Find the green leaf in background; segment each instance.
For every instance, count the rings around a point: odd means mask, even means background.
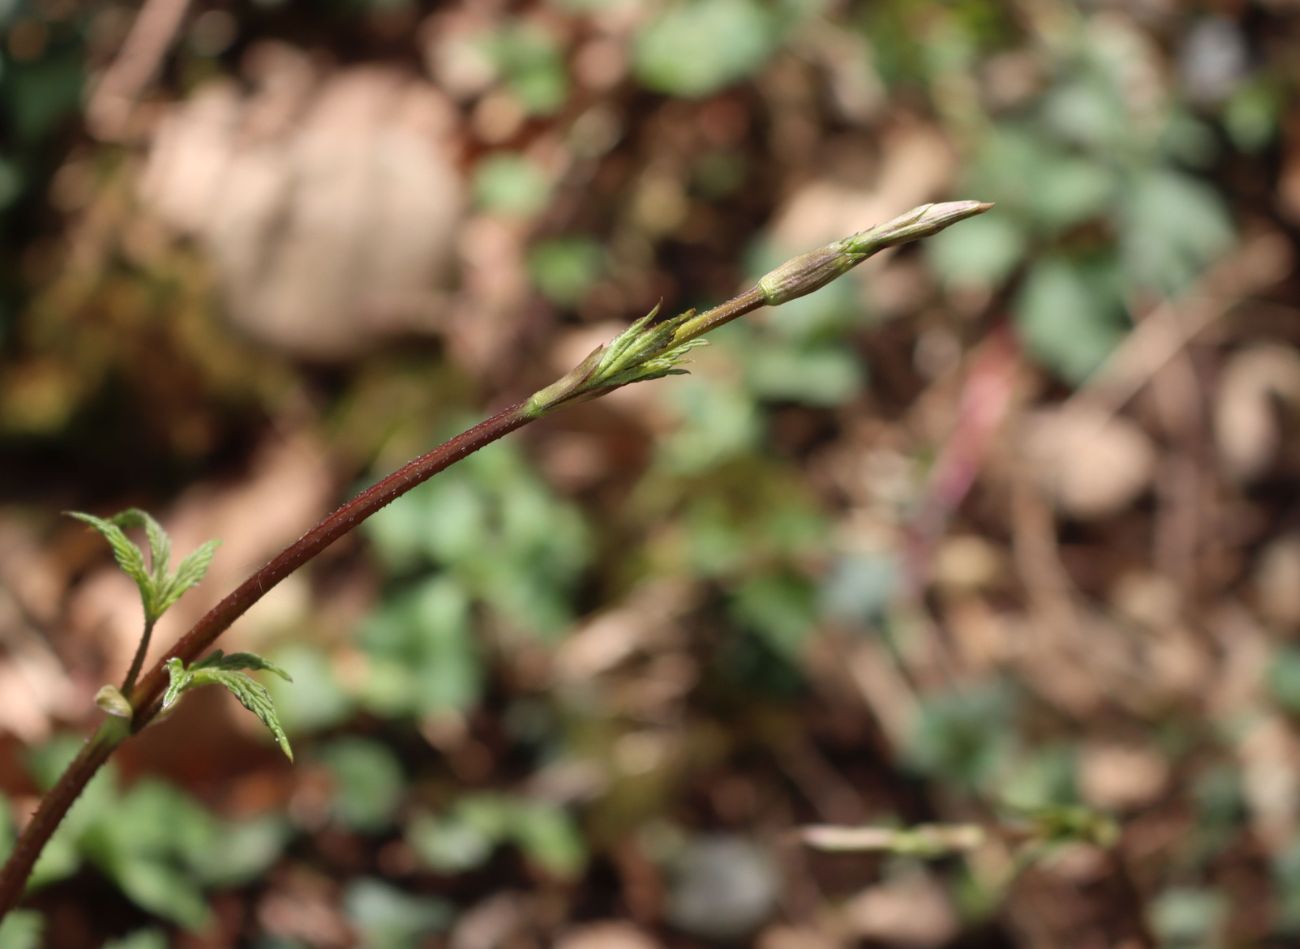
[[[1031,270],[1015,301],[1015,319],[1021,337],[1032,355],[1068,382],[1078,384],[1098,368],[1126,333],[1123,312],[1114,296],[1112,275],[1104,264],[1086,265],[1067,258],[1056,257],[1042,260]]]
[[[528,860],[547,872],[560,877],[570,877],[581,871],[587,859],[583,838],[569,815],[559,806],[498,793],[483,793],[461,797],[443,816],[419,815],[408,824],[407,840],[423,862],[432,869],[442,873],[455,874],[479,867],[488,860],[498,845],[514,843]]]
[[[419,814],[407,823],[406,839],[420,860],[431,869],[439,873],[454,874],[478,868],[489,859],[498,842],[498,836],[469,821],[458,819],[454,812],[444,818],[428,814]]]
[[[864,552],[841,557],[824,577],[819,595],[822,610],[828,615],[844,621],[870,626],[878,624],[899,591],[902,580],[902,571],[896,557],[892,554]]]
[[[558,306],[571,306],[580,302],[601,274],[604,267],[604,251],[594,240],[584,237],[567,237],[540,241],[529,250],[527,266],[533,283],[548,300]]]
[[[6,860],[15,843],[17,835],[9,800],[4,794],[0,792],[0,861]]]
[[[359,640],[371,658],[370,673],[363,688],[363,701],[377,713],[388,716],[407,715],[421,716],[471,708],[479,699],[484,676],[481,657],[470,627],[470,601],[463,587],[448,576],[434,576],[414,588],[387,598],[378,610],[365,621]]]
[[[1188,887],[1171,887],[1157,897],[1150,909],[1150,925],[1162,946],[1178,949],[1222,945],[1222,930],[1229,908],[1222,893],[1207,889]]]
[[[16,162],[0,157],[0,212],[17,200],[21,196],[25,183],[23,172]]]
[[[328,653],[314,644],[288,643],[275,651],[277,665],[295,670],[292,687],[277,677],[267,683],[287,733],[296,734],[320,731],[342,724],[353,714],[355,701],[339,682]]]
[[[484,158],[475,168],[472,188],[476,203],[485,210],[525,217],[533,216],[546,207],[550,197],[550,185],[546,175],[536,163],[518,154],[498,153]]]
[[[903,750],[909,763],[923,773],[966,788],[987,790],[986,784],[1003,773],[1013,750],[1012,696],[1000,683],[992,683],[961,692],[937,694],[923,702],[911,739]]]
[[[1268,691],[1274,702],[1291,715],[1300,715],[1300,648],[1293,646],[1283,646],[1275,650],[1267,672],[1267,683]]]
[[[761,417],[752,399],[736,387],[719,380],[700,377],[682,377],[668,395],[682,414],[682,420],[677,429],[658,443],[657,454],[672,473],[682,475],[704,471],[752,450],[761,435]]]
[[[1273,83],[1261,80],[1244,83],[1235,90],[1225,107],[1223,121],[1229,136],[1236,147],[1244,152],[1258,152],[1276,137],[1280,123],[1279,118],[1284,108],[1285,94]]]
[[[408,495],[400,510],[389,507],[367,521],[364,528],[389,570],[407,575],[412,586],[427,582],[417,571],[435,566],[444,568],[439,579],[451,584],[462,601],[477,602],[521,631],[550,636],[561,634],[572,620],[571,591],[590,558],[590,533],[579,508],[556,497],[529,466],[517,447],[501,443],[478,453]],[[429,708],[444,695],[461,702],[457,678],[477,658],[472,646],[463,646],[469,631],[425,632],[412,601],[401,597],[402,604],[376,614],[376,628],[363,641],[376,658],[372,670],[401,681],[411,679],[411,673],[382,666],[413,662],[412,655],[449,654],[458,664],[443,671],[423,664],[421,675],[438,677],[439,686],[429,693]],[[367,695],[382,701],[383,688],[366,686]],[[465,681],[475,690],[480,677],[472,674]],[[402,698],[396,708],[410,704]],[[409,636],[410,645],[398,645]],[[425,636],[442,638],[425,642]]]
[[[110,874],[121,890],[137,905],[157,915],[190,930],[206,928],[211,919],[211,913],[201,890],[169,863],[145,859],[126,860],[112,868]]]
[[[1273,855],[1271,863],[1271,873],[1278,902],[1278,927],[1282,932],[1293,934],[1300,931],[1300,838],[1292,837],[1290,841],[1278,852]]]
[[[150,928],[138,930],[126,936],[105,943],[103,949],[168,949],[169,942],[165,933],[157,929]]]
[[[747,386],[757,397],[826,407],[842,404],[858,395],[864,382],[862,365],[853,352],[840,346],[825,345],[798,347],[786,344],[763,347],[747,354],[743,358]]]
[[[749,579],[740,585],[730,603],[730,611],[738,623],[757,634],[776,654],[792,665],[801,665],[803,649],[815,626],[817,613],[814,589],[806,578],[790,574],[778,574]]]
[[[1135,148],[1134,124],[1126,99],[1105,74],[1079,75],[1051,90],[1043,104],[1043,122],[1061,140],[1098,152],[1128,152]]]
[[[514,23],[490,34],[482,40],[482,50],[497,71],[503,83],[512,92],[526,112],[533,115],[548,115],[558,110],[568,98],[569,82],[564,57],[557,41],[547,30],[533,23]]]
[[[395,754],[383,743],[358,737],[346,737],[334,741],[320,749],[319,757],[331,773],[334,791],[333,811],[346,826],[361,832],[377,832],[391,825],[403,797],[405,780],[403,771]]]
[[[1075,750],[1067,745],[1051,745],[1021,756],[1007,774],[1000,779],[998,791],[999,799],[1004,805],[1024,811],[1038,811],[1056,807],[1076,805],[1079,801],[1077,785],[1077,763]]]
[[[455,914],[452,905],[438,897],[413,895],[378,879],[360,878],[349,882],[343,894],[343,911],[362,936],[362,946],[375,949],[401,949],[429,944],[427,939],[444,931],[452,922]]]
[[[39,912],[31,910],[16,910],[10,912],[0,924],[0,949],[38,949],[43,943],[42,937],[45,925],[43,917]]]
[[[1027,197],[1028,204],[1035,219],[1042,226],[1056,230],[1063,230],[1100,215],[1113,205],[1117,192],[1117,181],[1106,163],[1062,153],[1040,165]]]
[[[934,271],[946,285],[958,287],[974,286],[990,290],[1000,284],[1025,257],[1028,241],[1022,228],[1011,214],[987,214],[964,222],[963,227],[946,229],[923,243]]]
[[[7,56],[5,61],[6,101],[15,141],[31,147],[56,131],[61,122],[71,118],[81,104],[85,80],[82,50],[67,44],[59,44],[64,47],[56,51],[51,50],[39,59],[23,62]]]
[[[228,822],[217,818],[181,790],[156,779],[143,779],[123,791],[114,768],[109,764],[91,781],[45,849],[29,884],[34,888],[67,878],[78,871],[89,862],[136,904],[185,928],[202,928],[209,919],[208,902],[202,887],[240,885],[260,875],[279,857],[290,834],[287,822],[277,814]],[[29,769],[41,784],[58,772],[83,741],[68,735],[35,749],[29,757]]]
[[[1222,200],[1214,190],[1195,178],[1170,169],[1153,169],[1140,174],[1131,184],[1122,207],[1120,240],[1125,272],[1136,286],[1166,294],[1175,294],[1186,288],[1209,263],[1228,250],[1233,241],[1233,230]]]
[[[292,828],[286,818],[277,813],[273,813],[214,823],[212,835],[205,842],[203,847],[186,855],[188,864],[206,886],[224,887],[242,886],[263,876],[282,854],[292,835]]]
[[[778,25],[772,13],[756,0],[685,0],[668,6],[646,26],[636,38],[633,54],[633,68],[638,81],[651,90],[681,97],[698,97],[712,93],[757,71],[774,51],[779,40]]]
[[[678,522],[684,527],[686,551],[674,551],[668,556],[676,564],[680,564],[699,577],[736,578],[754,570],[770,570],[773,563],[790,562],[823,547],[830,525],[817,502],[804,487],[772,471],[764,478],[753,478],[751,470],[727,470],[709,490],[693,491],[691,501]]]
[[[583,838],[568,813],[558,806],[537,802],[521,802],[515,810],[510,835],[526,858],[554,876],[568,878],[576,877],[585,866],[587,855]]]

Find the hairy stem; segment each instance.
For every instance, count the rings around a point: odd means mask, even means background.
[[[775,306],[815,291],[881,249],[926,237],[958,221],[986,211],[991,206],[974,200],[923,205],[897,218],[788,261],[733,298],[698,315],[690,311],[656,325],[653,311],[608,345],[600,347],[562,379],[422,455],[348,501],[289,546],[208,611],[136,684],[153,626],[148,624],[122,689],[133,709],[128,733],[137,733],[159,713],[168,680],[167,662],[176,658],[191,666],[228,627],[276,585],[387,504],[463,458],[566,402],[601,396],[624,385],[682,371],[675,366],[682,356],[703,334],[762,306]],[[87,783],[128,734],[125,718],[109,718],[63,773],[22,832],[0,875],[0,920],[16,905],[39,854]]]

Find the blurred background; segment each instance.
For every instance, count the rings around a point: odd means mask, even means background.
[[[298,756],[293,766],[231,697],[206,689],[117,754],[41,861],[30,906],[0,930],[2,946],[78,946],[682,947],[1296,945],[1300,927],[1300,289],[1292,268],[1300,229],[1300,18],[1294,1],[566,0],[424,4],[406,0],[146,0],[142,3],[2,0],[0,33],[0,851],[94,720],[97,686],[120,679],[139,635],[139,600],[98,537],[59,512],[147,507],[186,552],[211,536],[223,541],[208,578],[160,624],[153,655],[231,587],[352,492],[477,419],[549,382],[661,299],[667,312],[722,301],[778,261],[932,200],[996,200],[995,211],[869,263],[813,296],[729,326],[692,357],[693,375],[640,385],[548,418],[437,477],[285,582],[221,641],[277,660],[296,681],[271,683]],[[847,832],[935,824],[964,846],[870,845]],[[834,827],[830,843],[799,837],[812,824]]]

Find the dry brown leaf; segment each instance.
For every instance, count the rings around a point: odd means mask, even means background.
[[[230,82],[212,84],[176,106],[158,126],[140,188],[147,204],[178,231],[196,236],[214,262],[230,319],[252,338],[300,356],[325,360],[349,357],[389,331],[428,327],[430,302],[452,260],[462,186],[444,147],[447,107],[434,86],[391,69],[359,67],[320,77],[303,53],[272,45],[256,49],[249,59],[259,78],[257,93],[247,98]]]

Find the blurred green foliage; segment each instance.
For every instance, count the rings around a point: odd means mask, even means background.
[[[332,806],[337,819],[350,829],[364,834],[383,830],[392,825],[405,793],[406,779],[401,763],[393,751],[381,742],[358,737],[343,736],[320,746],[316,755],[326,766],[333,780]]]
[[[369,949],[396,949],[426,945],[429,938],[444,931],[454,918],[453,908],[444,900],[426,896],[415,896],[378,879],[360,878],[349,882],[343,897],[344,912],[359,932],[363,946]]]
[[[480,41],[483,53],[496,72],[503,87],[509,90],[527,113],[534,115],[548,115],[558,110],[565,102],[569,89],[567,67],[559,45],[552,35],[531,23],[507,21],[505,25],[483,37]]]
[[[1052,81],[1038,97],[999,121],[971,122],[964,188],[998,204],[999,211],[937,236],[926,246],[942,279],[954,286],[997,287],[1017,269],[1024,270],[1014,305],[1017,324],[1030,351],[1068,382],[1079,383],[1098,367],[1128,330],[1128,308],[1151,294],[1176,295],[1187,289],[1204,267],[1231,246],[1233,231],[1224,202],[1196,172],[1214,158],[1215,137],[1207,125],[1173,97],[1139,105],[1126,87],[1141,52],[1129,33],[1093,23],[1062,42]]]
[[[384,567],[403,580],[390,599],[363,629],[362,640],[378,662],[386,659],[418,672],[419,690],[441,697],[417,702],[458,704],[472,697],[436,669],[442,659],[467,666],[469,605],[477,605],[524,633],[547,637],[560,635],[572,620],[571,592],[591,557],[590,532],[579,508],[556,497],[529,465],[517,444],[506,442],[484,449],[405,497],[402,504],[385,508],[364,526]],[[429,688],[430,677],[447,681],[447,689]]]
[[[634,50],[634,66],[638,79],[648,88],[671,95],[692,97],[706,95],[755,72],[775,50],[780,40],[780,22],[769,7],[754,0],[688,0],[684,3],[668,5],[639,34]]]
[[[901,599],[912,569],[898,551],[841,543],[835,486],[811,487],[795,475],[846,413],[894,413],[884,364],[874,373],[864,310],[876,286],[847,280],[717,335],[707,369],[659,391],[671,429],[611,487],[601,484],[580,510],[531,467],[530,450],[512,441],[476,455],[377,516],[367,528],[380,593],[353,638],[322,643],[309,628],[274,652],[296,683],[268,682],[289,732],[304,735],[303,769],[328,776],[327,827],[376,851],[397,843],[413,852],[421,873],[447,876],[512,866],[565,882],[606,863],[608,841],[648,838],[665,825],[684,838],[712,820],[713,782],[688,773],[695,756],[766,795],[790,782],[749,761],[751,713],[785,719],[816,745],[807,664],[812,639],[832,624],[851,637],[882,637],[888,655],[906,661],[913,637]],[[998,210],[946,232],[921,250],[943,292],[917,298],[950,332],[979,336],[998,304],[967,325],[950,317],[957,298],[1006,300],[1019,336],[1038,363],[1070,387],[1088,378],[1130,331],[1130,312],[1184,292],[1233,245],[1238,192],[1223,167],[1240,152],[1271,161],[1294,91],[1275,49],[1252,49],[1252,71],[1216,101],[1195,101],[1174,76],[1179,34],[1205,11],[1171,14],[1161,32],[1072,3],[1032,5],[1061,15],[1054,27],[1013,6],[970,0],[940,4],[709,0],[640,4],[626,54],[629,78],[594,104],[613,111],[607,171],[638,181],[649,160],[692,202],[678,233],[639,233],[622,191],[591,190],[601,207],[566,210],[562,162],[533,160],[567,138],[569,115],[593,105],[570,62],[615,3],[555,0],[466,31],[492,96],[508,98],[528,119],[508,140],[467,141],[473,207],[526,228],[555,208],[561,231],[528,235],[527,278],[564,321],[585,321],[593,287],[617,286],[628,257],[688,294],[740,282],[740,274],[691,269],[711,254],[731,264],[746,246],[751,276],[800,248],[775,248],[748,229],[804,182],[830,172],[835,150],[884,159],[894,125],[931,124],[948,142],[962,171],[953,191],[998,202]],[[274,818],[223,820],[159,781],[122,788],[110,770],[93,785],[41,863],[38,886],[93,868],[144,910],[183,927],[203,926],[211,889],[248,884],[277,860],[312,860],[292,848],[315,832]],[[1077,724],[1042,715],[1030,691],[982,676],[916,687],[920,712],[895,751],[929,796],[981,799],[1067,820],[1079,799]],[[1163,853],[1149,922],[1167,945],[1222,945],[1230,917],[1214,862],[1229,853],[1271,880],[1278,934],[1300,932],[1300,844],[1258,855],[1250,803],[1235,759],[1186,707],[1148,711],[1154,730],[1176,717],[1178,733],[1157,752],[1192,776],[1167,798],[1188,811],[1193,829]],[[705,604],[680,620],[685,637],[699,637],[699,682],[662,720],[614,710],[618,685],[569,682],[557,696],[498,681],[514,641],[548,654],[599,597],[686,576]],[[38,57],[0,59],[0,224],[39,213],[85,92],[87,24],[77,15],[54,23]],[[367,946],[421,945],[445,931],[467,905],[425,897],[411,879],[378,880],[379,863],[339,883],[344,914]],[[616,771],[626,735],[651,727],[680,728],[680,746],[643,774],[620,776],[580,808],[511,789],[517,770],[595,760]],[[431,721],[479,722],[501,729],[488,789],[449,771],[441,753],[402,744]],[[708,134],[660,143],[650,116],[692,117],[717,104],[742,110],[745,131],[719,145]],[[339,0],[327,9],[347,37],[311,34],[349,49],[353,31],[386,50],[394,34],[361,29],[369,20],[417,9],[402,0]],[[182,52],[163,81],[229,70],[266,25],[292,23],[293,5],[264,3],[244,21],[230,57],[196,67]],[[1264,701],[1289,716],[1300,716],[1300,652],[1284,644],[1269,657]],[[1001,896],[959,867],[948,876],[955,902],[974,920],[994,917]],[[24,294],[17,253],[0,260],[0,340]],[[922,424],[898,450],[910,482],[922,481],[934,435]],[[721,688],[742,702],[735,729],[692,730]],[[20,912],[0,927],[0,949],[39,944],[39,916]],[[377,386],[363,428],[379,410],[446,419],[438,400],[393,403]],[[853,105],[843,91],[854,80],[882,82],[887,102]],[[421,374],[470,374],[429,347]],[[990,76],[1010,67],[1029,79],[1006,94]],[[140,949],[166,937],[145,930],[117,943]],[[132,257],[151,298],[165,282]],[[126,336],[93,309],[86,328]],[[0,28],[8,27],[26,4],[0,4]],[[459,106],[471,138],[477,92]],[[39,753],[33,767],[46,776],[59,749]],[[340,373],[319,391],[364,386]],[[133,284],[110,308],[132,313]],[[58,295],[43,312],[64,315],[70,295]],[[836,58],[850,44],[869,51],[861,60]],[[12,828],[0,821],[0,852],[12,845]],[[96,158],[114,149],[84,142]],[[812,430],[804,443],[784,431]]]
[[[578,829],[562,809],[545,803],[497,793],[481,793],[461,797],[441,814],[418,813],[408,824],[407,839],[418,856],[428,867],[442,873],[453,874],[474,869],[484,864],[500,845],[514,845],[526,859],[556,877],[569,878],[579,874],[586,861],[586,848]]]
[[[488,156],[475,166],[473,191],[476,202],[487,210],[526,217],[535,215],[545,207],[550,197],[550,187],[544,171],[533,162],[522,156],[505,153]]]
[[[161,781],[146,778],[123,790],[115,768],[109,764],[89,784],[41,855],[29,884],[37,889],[71,877],[85,865],[91,865],[141,908],[184,927],[196,929],[210,922],[210,908],[205,894],[211,888],[237,886],[258,877],[279,858],[289,835],[285,819],[273,815],[227,822],[216,817],[188,795]],[[80,748],[81,739],[67,737],[33,749],[30,758],[31,775],[41,787],[49,787]]]
[[[559,307],[571,306],[581,301],[603,271],[605,255],[602,249],[594,240],[585,237],[572,236],[538,241],[530,250],[527,263],[529,273],[535,286],[546,299]]]

